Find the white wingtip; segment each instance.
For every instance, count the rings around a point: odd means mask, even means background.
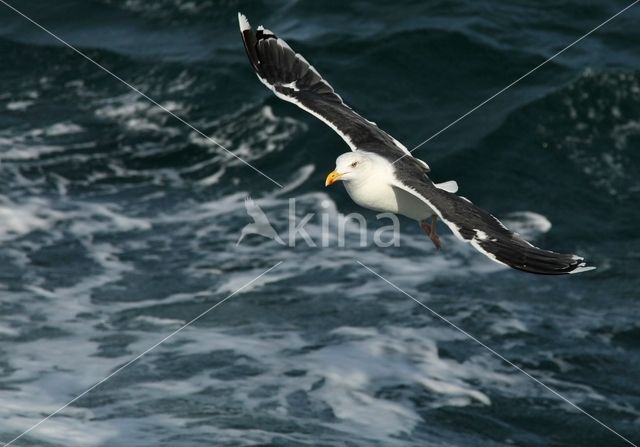
[[[239,12],[238,13],[238,20],[241,32],[252,29],[249,22],[245,15]]]
[[[579,267],[568,273],[572,274],[584,272],[594,270],[597,268],[594,266],[586,266],[586,264],[585,263],[581,263]]]

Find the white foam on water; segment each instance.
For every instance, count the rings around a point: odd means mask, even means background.
[[[24,111],[26,110],[35,104],[35,101],[31,100],[18,100],[14,101],[11,101],[6,104],[6,109],[10,111]]]
[[[17,238],[35,231],[43,231],[50,230],[57,222],[66,218],[64,213],[49,208],[46,200],[38,198],[30,198],[25,200],[20,203],[17,203],[4,196],[0,196],[0,241],[5,241]]]
[[[17,131],[11,128],[0,130],[0,161],[17,161],[38,159],[46,155],[57,154],[63,154],[69,147],[57,143],[60,137],[84,132],[84,128],[77,124],[70,122],[60,122],[44,127]]]
[[[74,123],[68,123],[63,122],[59,123],[56,123],[42,130],[42,133],[48,136],[57,136],[75,134],[84,132],[86,130],[81,126]]]
[[[390,327],[383,329],[368,327],[341,327],[332,332],[342,340],[308,351],[304,350],[306,342],[293,332],[264,333],[254,336],[240,335],[209,328],[206,339],[198,338],[196,329],[189,329],[185,336],[192,339],[191,343],[181,345],[180,350],[182,356],[205,355],[209,352],[221,352],[230,351],[250,359],[250,364],[258,364],[265,370],[261,374],[228,379],[221,381],[201,375],[191,378],[184,383],[169,383],[166,388],[179,395],[198,393],[197,388],[234,389],[235,401],[249,412],[261,411],[262,417],[296,419],[299,410],[291,397],[302,392],[315,407],[329,409],[335,417],[315,422],[359,439],[383,440],[390,445],[404,445],[396,438],[402,434],[409,435],[421,419],[409,397],[425,394],[431,407],[477,405],[491,405],[488,396],[470,383],[480,381],[498,381],[513,385],[520,378],[481,370],[487,365],[478,365],[472,359],[463,363],[440,357],[431,330]],[[410,388],[405,398],[384,397],[384,389]],[[305,371],[302,375],[289,376],[284,372],[301,369]],[[455,334],[440,330],[439,338]],[[270,393],[260,393],[269,388]]]
[[[134,92],[124,94],[101,101],[96,106],[94,113],[97,118],[118,123],[124,130],[134,132],[150,132],[155,134],[178,135],[181,131],[178,127],[183,125],[177,121],[167,119],[167,112]],[[188,106],[175,101],[166,101],[160,104],[166,109],[180,116],[188,110]]]
[[[237,112],[212,121],[199,126],[200,130],[213,129],[212,139],[232,152],[237,156],[248,162],[261,158],[268,154],[280,152],[286,147],[293,137],[307,130],[307,125],[301,121],[285,116],[276,116],[270,106],[265,105],[258,107],[252,105],[243,107]],[[220,152],[220,147],[212,141],[195,132],[191,132],[189,138],[191,143],[207,148],[214,154],[220,154],[228,165],[235,165],[243,164],[238,160]]]
[[[183,320],[172,319],[168,318],[161,318],[150,316],[143,315],[136,317],[136,320],[146,323],[158,326],[181,326],[185,323]],[[193,299],[193,295],[189,295],[189,299]],[[138,301],[136,304],[140,304]],[[162,301],[165,303],[167,301]]]
[[[0,160],[7,160],[11,161],[37,159],[45,155],[65,152],[65,148],[62,146],[35,144],[25,144],[21,142],[3,139],[0,136],[0,145],[11,148],[0,153]]]
[[[552,224],[544,215],[530,211],[516,211],[508,213],[505,217],[501,219],[505,226],[511,230],[519,234],[526,240],[534,240],[542,234],[546,233],[551,230]]]

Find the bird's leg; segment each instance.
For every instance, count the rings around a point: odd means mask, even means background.
[[[429,237],[438,251],[441,249],[441,243],[439,238],[437,234],[437,216],[433,215],[431,219],[431,224],[428,223],[426,219],[421,221],[420,225],[423,230]]]
[[[421,221],[420,220],[420,225],[423,231],[429,236],[431,233],[431,226],[427,221],[426,219]]]
[[[437,234],[437,224],[438,218],[436,214],[432,215],[431,231],[429,236],[438,251],[439,250],[441,249],[441,244],[439,236]]]

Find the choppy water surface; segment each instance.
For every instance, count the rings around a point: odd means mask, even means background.
[[[430,162],[435,180],[458,179],[462,193],[501,217],[542,246],[581,253],[598,266],[597,272],[566,278],[542,278],[504,270],[448,235],[439,254],[412,222],[404,221],[400,247],[285,246],[253,236],[235,245],[247,218],[243,200],[250,194],[285,235],[290,198],[295,198],[297,214],[326,212],[335,219],[357,209],[341,187],[325,190],[323,178],[347,146],[323,124],[271,96],[250,71],[235,24],[237,9],[278,32],[317,67],[349,103],[411,148],[624,6],[621,2],[415,2],[395,3],[339,2],[79,1],[48,2],[31,0],[13,4],[281,183],[283,191],[0,4],[0,440],[7,441],[279,261],[283,264],[14,444],[28,446],[235,446],[239,445],[414,446],[619,446],[623,441],[495,357],[357,264],[360,260],[635,442],[640,442],[640,333],[638,293],[640,194],[640,6],[629,11],[415,153]],[[319,239],[322,225],[313,220],[309,235]]]

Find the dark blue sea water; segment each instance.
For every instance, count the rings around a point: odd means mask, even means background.
[[[0,441],[7,442],[281,260],[279,266],[11,445],[21,446],[619,446],[630,445],[358,265],[360,261],[489,346],[636,444],[640,443],[640,31],[640,6],[634,7],[415,152],[430,164],[435,181],[457,179],[462,194],[488,209],[542,247],[585,255],[598,270],[562,278],[537,277],[499,267],[442,229],[444,249],[438,254],[414,222],[403,220],[400,247],[346,246],[311,247],[302,241],[292,248],[252,235],[236,246],[242,228],[250,222],[243,200],[249,194],[285,235],[291,198],[299,216],[322,212],[335,219],[358,210],[340,186],[324,189],[324,177],[348,146],[321,122],[273,96],[253,75],[242,47],[236,20],[237,11],[279,33],[323,74],[350,105],[412,148],[628,4],[620,1],[446,1],[362,2],[158,0],[8,0],[16,7],[286,187],[282,190],[0,3]],[[323,229],[315,219],[307,229],[316,241]],[[376,215],[366,212],[374,232]]]

